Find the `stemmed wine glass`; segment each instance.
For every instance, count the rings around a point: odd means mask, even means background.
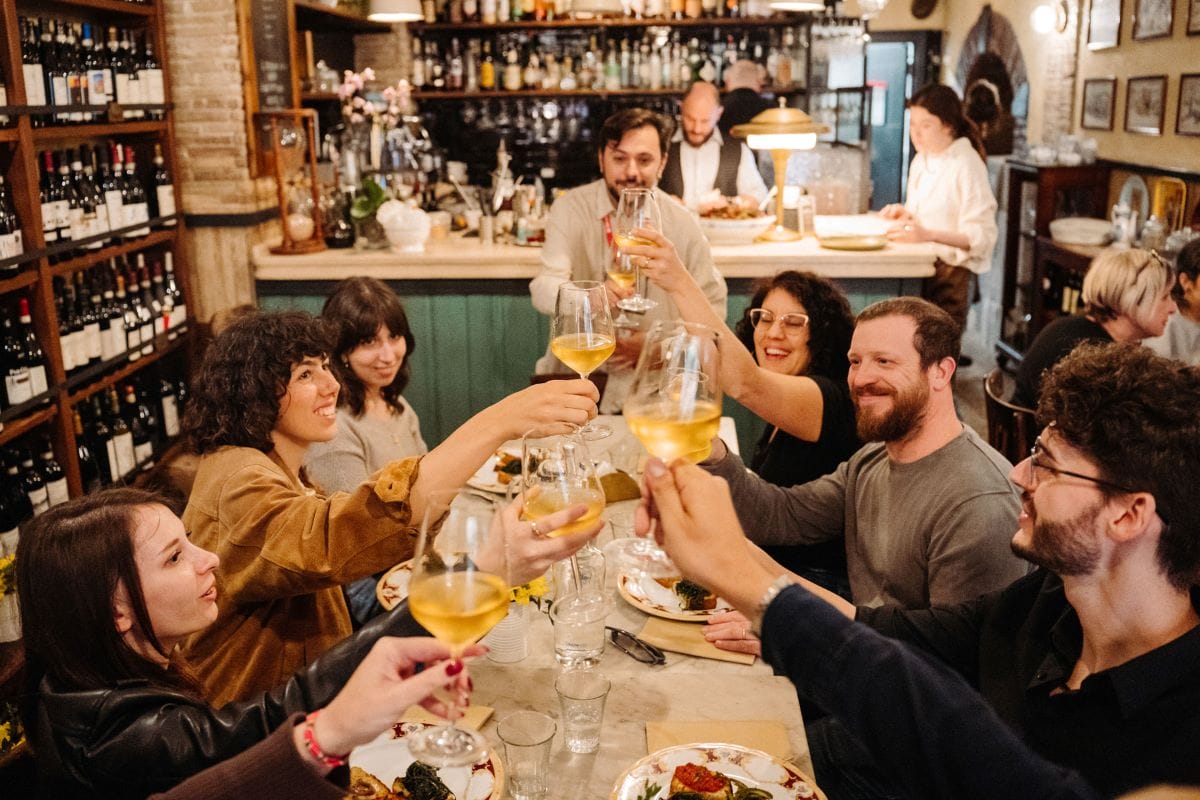
[[[614,240],[622,252],[621,257],[626,263],[632,259],[622,251],[629,246],[653,246],[653,242],[633,235],[637,228],[662,229],[660,210],[653,190],[648,188],[623,188],[614,217]],[[618,307],[625,311],[644,313],[657,306],[656,302],[641,295],[640,291],[635,291],[634,296],[618,301]],[[621,286],[630,279],[623,277],[619,278],[610,273],[609,277]],[[635,268],[633,282],[634,287],[640,286],[640,270]]]
[[[681,457],[696,463],[710,455],[712,439],[717,435],[720,422],[722,396],[718,381],[719,365],[718,333],[713,329],[697,323],[681,322],[658,322],[648,335],[639,359],[624,412],[628,425],[650,454],[668,462]],[[647,575],[663,576],[679,574],[669,558],[651,537],[619,540],[621,558],[631,567]]]
[[[602,283],[594,281],[566,282],[559,287],[555,312],[551,325],[551,352],[561,361],[585,379],[614,353],[616,344],[615,327],[610,313],[607,291]],[[579,431],[588,439],[600,439],[611,435],[612,430],[607,426],[588,423]]]
[[[499,514],[495,505],[452,505],[457,492],[437,491],[430,494],[413,561],[413,572],[409,587],[409,608],[414,618],[449,649],[453,658],[460,658],[466,647],[484,635],[507,614],[509,596],[505,537]],[[458,727],[453,721],[420,732],[407,739],[410,751],[417,760],[436,766],[460,766],[476,763],[487,755],[487,742],[479,733]]]

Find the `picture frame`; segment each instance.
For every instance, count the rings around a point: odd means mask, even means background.
[[[1088,79],[1084,81],[1081,116],[1081,127],[1085,129],[1112,131],[1114,124],[1116,89],[1117,81],[1115,77]]]
[[[1200,35],[1200,0],[1189,0],[1188,7],[1188,13],[1186,31],[1187,35],[1192,36]]]
[[[1167,37],[1171,35],[1173,24],[1173,0],[1136,0],[1133,31],[1133,39],[1139,41]]]
[[[1175,132],[1182,136],[1200,136],[1200,72],[1180,75],[1180,83]]]
[[[1110,48],[1118,46],[1120,42],[1120,27],[1122,8],[1122,0],[1093,0],[1089,9],[1087,45],[1090,50],[1096,50]],[[1190,0],[1193,4],[1200,3],[1200,0]]]
[[[1127,83],[1125,119],[1125,131],[1144,135],[1162,136],[1163,127],[1167,79],[1165,75],[1130,78]]]

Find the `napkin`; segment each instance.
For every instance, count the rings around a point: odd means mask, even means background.
[[[757,658],[753,655],[722,650],[705,640],[703,634],[705,625],[689,622],[681,622],[652,617],[646,623],[642,631],[638,634],[640,638],[664,650],[707,658],[751,665]]]
[[[647,751],[653,753],[670,746],[695,743],[715,742],[735,744],[763,751],[783,761],[791,760],[792,749],[786,728],[782,722],[767,720],[724,721],[668,721],[646,721]]]
[[[471,705],[466,710],[463,717],[457,720],[457,724],[462,727],[478,730],[484,725],[494,712],[494,708],[484,705]],[[445,719],[430,712],[419,705],[413,705],[407,709],[400,720],[404,722],[416,722],[430,724],[439,724],[446,723]]]
[[[620,501],[640,498],[641,492],[637,482],[625,472],[618,470],[601,476],[600,480],[607,503],[615,503]]]

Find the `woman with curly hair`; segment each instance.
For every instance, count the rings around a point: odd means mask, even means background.
[[[460,486],[502,442],[544,424],[582,424],[596,413],[597,392],[588,380],[550,382],[515,393],[475,415],[428,455],[391,462],[348,493],[321,494],[310,485],[302,467],[309,446],[335,436],[339,385],[329,367],[327,330],[321,321],[301,312],[257,313],[236,320],[212,342],[201,364],[182,427],[201,460],[183,519],[197,545],[216,552],[224,563],[219,585],[223,599],[215,623],[187,640],[188,657],[203,679],[207,697],[216,705],[273,687],[351,632],[351,622],[340,587],[412,556],[414,521],[422,518],[429,491]]]

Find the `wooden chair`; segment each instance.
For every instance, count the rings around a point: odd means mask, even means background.
[[[577,373],[549,373],[545,374],[537,374],[531,375],[530,380],[531,385],[542,383],[553,380],[571,380],[579,378]],[[594,372],[587,377],[596,387],[599,394],[602,400],[607,381],[607,373],[603,372]]]
[[[1000,368],[996,366],[984,377],[985,409],[989,443],[1014,465],[1028,456],[1037,434],[1037,428],[1034,410],[1013,404],[1009,399],[1012,393],[1010,377]]]

